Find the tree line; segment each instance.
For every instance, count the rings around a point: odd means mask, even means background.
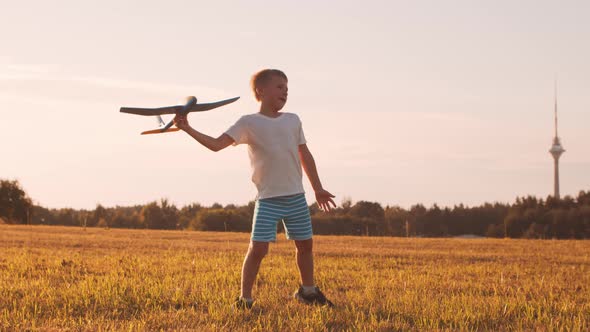
[[[545,200],[531,196],[517,198],[513,204],[487,203],[472,208],[461,205],[442,208],[435,204],[429,208],[419,203],[407,209],[397,206],[383,206],[377,202],[345,200],[331,212],[322,212],[314,202],[310,207],[315,234],[330,235],[392,236],[411,237],[444,237],[466,235],[493,237],[560,239],[590,239],[590,192],[580,191],[577,197],[566,196],[562,200],[549,196]],[[90,227],[214,231],[250,232],[255,202],[243,206],[214,204],[206,207],[196,203],[179,208],[164,198],[144,205],[105,207],[99,204],[92,210],[66,208],[51,209],[35,205],[17,181],[0,180],[0,223],[58,225]],[[281,222],[278,231],[283,231]]]

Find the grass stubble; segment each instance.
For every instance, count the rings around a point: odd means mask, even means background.
[[[336,305],[334,309],[301,305],[290,297],[299,284],[292,243],[281,234],[263,262],[254,290],[257,301],[253,311],[234,310],[231,304],[239,292],[240,269],[249,239],[249,234],[203,232],[106,229],[92,228],[0,225],[0,330],[216,330],[239,331],[265,330],[284,331],[358,330],[377,331],[404,330],[541,330],[589,331],[590,324],[590,241],[557,240],[382,238],[339,236],[315,236],[314,246],[317,283]]]

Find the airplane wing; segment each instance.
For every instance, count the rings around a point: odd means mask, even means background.
[[[179,105],[175,106],[172,106],[156,108],[143,108],[121,107],[119,112],[134,114],[139,115],[150,116],[166,114],[175,114],[183,109],[184,105]]]
[[[120,108],[120,112],[146,116],[152,116],[166,114],[174,114],[186,112],[186,113],[193,112],[199,112],[206,111],[226,105],[234,102],[241,97],[232,98],[216,102],[197,104],[195,100],[191,106],[190,103],[186,105],[180,105],[156,108],[144,108],[122,107]]]
[[[208,103],[195,104],[189,108],[188,112],[199,112],[206,111],[226,105],[234,102],[240,98],[241,97],[235,97],[233,98],[232,98],[216,102]]]

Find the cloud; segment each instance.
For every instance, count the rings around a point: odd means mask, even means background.
[[[229,97],[230,93],[222,89],[217,89],[202,85],[180,84],[165,82],[154,82],[133,80],[122,78],[87,75],[73,75],[64,73],[59,66],[48,64],[20,64],[10,63],[6,57],[0,59],[0,86],[5,97],[13,97],[30,101],[37,99],[45,101],[52,100],[71,102],[92,100],[98,102],[109,100],[146,100],[150,102],[169,100],[175,98],[180,102],[184,96],[198,94],[197,96],[201,101],[201,96],[207,101]]]

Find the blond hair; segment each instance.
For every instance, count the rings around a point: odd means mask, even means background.
[[[263,69],[252,76],[251,81],[251,87],[255,97],[257,101],[260,101],[259,89],[265,84],[274,76],[278,76],[288,81],[286,74],[280,70],[276,69]]]

